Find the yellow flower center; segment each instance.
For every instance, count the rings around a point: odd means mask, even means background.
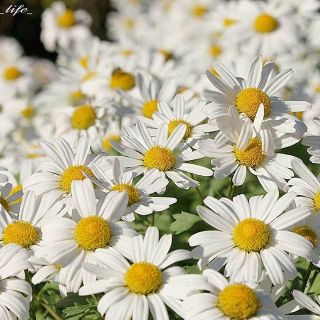
[[[88,105],[83,105],[76,108],[71,117],[71,124],[73,128],[80,130],[85,130],[94,125],[96,120],[96,114],[95,110],[92,106]]]
[[[124,24],[125,29],[130,30],[131,30],[135,27],[135,23],[136,23],[134,19],[129,17],[126,17],[123,22]]]
[[[277,19],[270,15],[265,13],[263,13],[256,18],[254,22],[254,28],[257,32],[262,33],[269,33],[273,32],[279,27],[279,23]]]
[[[175,167],[176,163],[176,158],[172,151],[168,148],[159,146],[154,146],[145,152],[144,156],[143,163],[145,167],[150,169],[155,168],[161,171],[169,171],[173,169]]]
[[[110,81],[110,87],[113,89],[120,89],[125,91],[129,91],[135,87],[135,78],[133,74],[126,72],[119,68],[118,68],[113,71]]]
[[[227,286],[219,293],[218,298],[218,307],[226,317],[230,318],[234,320],[246,320],[251,318],[255,316],[260,307],[260,303],[259,299],[256,294],[251,288],[246,285],[242,284],[234,284]]]
[[[38,231],[37,230],[31,223],[23,221],[15,221],[7,225],[3,232],[3,238],[4,244],[14,243],[19,245],[25,248],[29,248],[30,246],[35,244],[40,240],[40,236]]]
[[[139,202],[140,198],[140,194],[139,190],[130,184],[126,184],[125,183],[121,184],[117,184],[112,187],[112,190],[118,191],[119,192],[126,191],[128,195],[129,198],[128,203],[129,206],[135,203]]]
[[[159,51],[163,56],[166,62],[169,60],[173,59],[174,57],[173,53],[171,51],[164,49],[159,49]]]
[[[82,81],[83,82],[85,82],[91,79],[96,76],[96,72],[90,71],[92,72],[88,72],[83,76]]]
[[[22,76],[22,72],[17,68],[15,66],[11,66],[4,70],[3,75],[4,80],[13,81],[17,79]]]
[[[85,95],[82,91],[78,90],[71,92],[70,95],[70,99],[72,104],[75,105],[79,103],[85,99]]]
[[[258,252],[267,246],[270,240],[271,235],[271,231],[268,225],[262,221],[254,218],[248,218],[243,220],[237,224],[233,231],[233,239],[236,246],[240,249],[247,252]]]
[[[112,230],[110,226],[107,221],[100,217],[96,216],[90,216],[81,219],[77,224],[74,233],[74,238],[78,245],[85,250],[89,251],[93,251],[99,248],[104,248],[110,244],[112,235]]]
[[[314,92],[320,94],[320,84],[319,84],[314,87]]]
[[[270,114],[272,105],[271,99],[268,96],[268,95],[261,90],[257,88],[248,88],[241,90],[238,94],[235,99],[235,105],[239,113],[245,113],[247,117],[249,117],[253,121],[261,103],[264,107],[264,116],[266,117]]]
[[[75,25],[76,23],[76,18],[74,12],[71,10],[67,9],[67,10],[57,18],[57,23],[60,27],[65,28],[69,28]]]
[[[0,196],[0,203],[4,209],[8,212],[10,211],[10,207],[7,201],[7,200]]]
[[[224,28],[225,27],[229,27],[235,24],[236,22],[236,20],[231,18],[225,18],[223,21]]]
[[[102,148],[106,151],[108,152],[109,151],[112,149],[112,145],[111,142],[120,142],[121,140],[120,135],[112,134],[110,134],[103,139],[102,144]]]
[[[158,100],[154,99],[155,100],[150,100],[145,102],[142,109],[143,115],[148,118],[152,118],[153,113],[157,111],[158,111]]]
[[[208,8],[199,4],[197,5],[195,5],[192,9],[192,15],[197,18],[201,18],[202,17],[208,12]]]
[[[25,118],[30,119],[34,117],[36,113],[36,112],[33,106],[29,105],[27,106],[21,111],[21,115]]]
[[[306,226],[298,226],[294,228],[293,227],[293,232],[294,232],[300,235],[311,242],[313,245],[314,248],[317,244],[318,240],[317,235],[309,226],[305,225]]]
[[[10,195],[12,195],[18,192],[23,191],[23,187],[22,184],[18,184],[13,188],[12,189],[10,193]],[[22,195],[20,198],[16,199],[16,200],[11,202],[11,206],[12,205],[18,204],[22,202]],[[0,201],[1,203],[1,199]]]
[[[316,210],[320,210],[320,192],[317,192],[314,197],[313,202],[314,200],[314,207]]]
[[[85,56],[83,57],[79,60],[79,64],[85,69],[89,68],[88,67],[88,58],[89,57]]]
[[[125,275],[125,282],[130,292],[137,294],[146,295],[157,292],[161,286],[163,282],[162,274],[158,267],[150,263],[144,262],[135,263],[130,266]]]
[[[92,170],[84,165],[77,165],[75,166],[69,166],[62,174],[60,178],[60,188],[65,192],[70,193],[71,191],[71,185],[73,181],[78,180],[83,180],[87,177],[83,174],[85,173],[93,177],[94,177]]]
[[[257,138],[253,138],[251,139],[250,139],[248,144],[245,148],[241,149],[240,149],[236,147],[234,149],[235,158],[239,161],[239,163],[246,166],[247,167],[255,167],[260,166],[264,159],[264,155],[262,149],[262,145],[261,141]]]
[[[192,132],[192,128],[191,124],[186,121],[182,119],[174,119],[176,120],[171,120],[168,125],[168,135],[170,136],[175,129],[179,124],[184,124],[186,127],[186,131],[184,136],[183,139],[186,140],[191,136]]]
[[[120,54],[126,57],[130,57],[134,53],[132,49],[125,49],[121,51]]]
[[[209,49],[209,53],[212,57],[216,58],[216,57],[220,56],[220,55],[222,52],[222,50],[220,46],[214,44],[210,46]]]

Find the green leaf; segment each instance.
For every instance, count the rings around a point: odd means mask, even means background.
[[[175,220],[170,226],[170,230],[176,234],[179,234],[188,230],[196,223],[200,221],[201,221],[200,217],[196,215],[185,212],[181,212],[181,214],[174,214],[173,217]]]
[[[319,295],[320,293],[320,274],[317,274],[317,275],[310,288],[308,292],[308,293],[312,294],[316,294]]]

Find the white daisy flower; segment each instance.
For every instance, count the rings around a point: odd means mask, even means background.
[[[319,178],[315,177],[305,164],[299,159],[294,159],[292,162],[292,166],[294,170],[297,174],[299,178],[293,178],[289,180],[287,184],[286,191],[296,193],[297,195],[295,202],[298,207],[306,207],[311,211],[316,214],[320,214],[320,183]]]
[[[95,178],[90,178],[94,183],[107,193],[112,191],[125,192],[128,194],[128,205],[126,209],[126,220],[133,221],[135,218],[133,213],[136,213],[140,215],[148,215],[156,211],[162,211],[168,209],[170,205],[178,201],[174,198],[154,196],[149,196],[154,193],[159,193],[165,189],[169,181],[162,177],[160,177],[156,169],[149,170],[139,181],[134,181],[132,172],[126,172],[124,168],[120,163],[118,159],[114,159],[113,169],[105,172],[98,166],[93,166],[92,168]]]
[[[200,141],[198,150],[205,156],[213,158],[212,163],[214,167],[214,176],[217,180],[233,174],[232,181],[235,186],[242,185],[245,181],[247,174],[247,170],[256,175],[263,188],[267,191],[277,188],[283,189],[286,184],[286,179],[290,179],[295,174],[290,170],[291,164],[292,156],[284,154],[276,153],[276,140],[270,131],[264,128],[259,130],[257,122],[252,123],[246,119],[241,119],[234,107],[230,107],[228,116],[221,116],[215,120],[220,131],[214,140],[210,139]]]
[[[58,216],[64,215],[61,203],[56,203],[56,196],[53,194],[49,194],[38,197],[31,191],[25,191],[22,200],[20,209],[17,217],[4,212],[3,211],[0,217],[0,243],[5,245],[7,244],[14,243],[24,248],[26,248],[31,255],[38,250],[42,240],[41,229],[45,224],[50,223],[50,221]]]
[[[27,251],[13,244],[9,244],[0,248],[0,286],[1,290],[0,309],[1,318],[5,320],[13,319],[24,320],[29,320],[29,305],[32,298],[32,289],[29,283],[18,276],[25,270],[29,268],[28,257]]]
[[[138,175],[144,173],[144,174],[153,169],[157,170],[159,176],[166,177],[170,179],[180,188],[186,189],[197,186],[198,182],[186,175],[183,171],[204,176],[211,176],[213,171],[202,166],[193,164],[186,162],[203,157],[196,151],[185,150],[181,151],[179,146],[185,135],[186,127],[184,124],[180,124],[175,128],[170,136],[168,136],[168,126],[162,125],[157,129],[156,137],[153,138],[143,122],[138,122],[134,128],[128,128],[121,137],[121,143],[112,142],[113,148],[125,156],[120,157],[122,165]]]
[[[290,69],[284,70],[275,76],[273,76],[273,71],[274,67],[273,63],[269,63],[263,64],[262,57],[257,57],[252,63],[247,79],[237,78],[223,65],[218,62],[213,63],[213,68],[218,72],[219,76],[214,75],[211,71],[207,71],[207,77],[216,90],[204,90],[204,95],[208,103],[204,109],[204,112],[208,113],[209,118],[214,119],[222,115],[226,115],[230,106],[234,106],[239,114],[252,120],[258,117],[260,122],[263,118],[262,126],[271,129],[277,137],[283,140],[281,147],[286,147],[299,141],[305,131],[305,126],[293,116],[289,113],[296,112],[301,112],[310,109],[310,103],[303,101],[284,101],[276,95],[278,91],[286,85],[293,75],[293,71]],[[261,104],[263,105],[263,115],[257,113]]]
[[[128,198],[126,193],[111,192],[106,197],[101,199],[97,203],[92,183],[88,180],[84,180],[80,182],[72,182],[72,189],[75,209],[72,218],[63,217],[55,219],[42,227],[43,242],[42,255],[47,261],[53,264],[58,264],[62,267],[68,267],[64,271],[59,273],[59,283],[65,286],[72,292],[77,292],[82,282],[86,284],[93,282],[95,278],[82,268],[83,263],[90,261],[97,249],[117,246],[117,242],[121,239],[121,236],[132,237],[137,233],[131,228],[129,224],[123,221],[119,221],[124,214],[127,206]]]
[[[88,27],[91,23],[91,18],[87,12],[83,10],[78,10],[74,11],[67,9],[64,3],[60,1],[56,1],[42,13],[42,23],[41,40],[48,51],[52,51],[56,50],[57,46],[67,47],[72,46],[75,41],[80,41],[90,36],[90,31]]]
[[[43,140],[39,143],[42,149],[51,161],[43,163],[39,170],[25,181],[24,186],[25,190],[33,190],[37,194],[43,194],[55,191],[59,198],[56,200],[62,200],[67,206],[69,212],[72,207],[72,194],[71,185],[73,181],[81,181],[87,178],[85,174],[93,175],[90,166],[100,159],[90,154],[90,145],[88,139],[83,136],[78,142],[77,147],[73,150],[70,144],[63,138],[56,139],[50,142]]]
[[[86,269],[102,279],[83,287],[79,291],[79,295],[88,295],[103,292],[104,296],[100,299],[97,309],[104,318],[141,320],[145,320],[149,319],[149,312],[152,316],[151,319],[169,319],[168,312],[165,305],[182,317],[181,301],[187,294],[191,290],[199,286],[198,282],[201,277],[200,275],[186,275],[181,267],[169,267],[174,263],[191,258],[188,250],[177,250],[169,252],[172,241],[172,234],[163,235],[159,240],[159,232],[157,228],[149,226],[144,237],[140,235],[131,239],[122,242],[124,257],[114,250],[110,249],[100,249],[95,256],[98,266],[94,265],[86,264]]]
[[[0,216],[4,214],[4,212],[6,212],[12,214],[16,214],[19,212],[20,206],[20,201],[17,201],[22,198],[23,193],[21,189],[15,189],[12,184],[8,182],[3,185],[0,186],[0,196],[1,214]]]
[[[168,132],[170,136],[174,130],[179,124],[183,124],[187,127],[183,139],[188,146],[195,147],[195,145],[200,139],[205,137],[210,132],[214,131],[214,127],[206,123],[207,115],[201,112],[206,101],[200,100],[195,104],[187,106],[189,110],[186,110],[186,104],[182,94],[178,94],[170,105],[164,101],[160,101],[158,111],[155,111],[152,116],[152,120],[142,118],[141,120],[145,122],[148,127],[158,129],[162,124],[166,124],[168,127]]]
[[[196,292],[188,296],[183,302],[184,316],[184,320],[218,319],[229,320],[252,319],[256,320],[261,319],[286,319],[274,304],[271,297],[261,289],[251,284],[240,283],[236,282],[230,282],[222,275],[218,272],[213,270],[205,270],[203,275],[208,284],[209,288],[203,292]]]
[[[320,164],[320,146],[318,132],[320,132],[320,120],[319,118],[315,118],[312,122],[312,128],[310,124],[307,130],[312,129],[303,137],[302,142],[302,144],[309,147],[307,150],[310,156],[310,162],[318,164]]]
[[[293,296],[295,300],[301,307],[306,309],[310,311],[311,313],[312,314],[295,316],[294,315],[287,317],[291,320],[297,319],[298,320],[319,320],[320,318],[320,296],[314,296],[313,299],[309,296],[302,292],[297,290],[293,290]]]
[[[22,55],[23,54],[23,50],[21,46],[16,39],[9,37],[1,36],[0,39],[0,53],[1,51],[0,58],[0,65],[4,65],[8,63],[17,61]]]
[[[296,275],[296,268],[294,262],[287,253],[293,254],[306,258],[311,258],[312,252],[312,244],[301,236],[289,230],[294,224],[310,216],[311,212],[306,208],[297,208],[284,212],[294,200],[295,194],[290,192],[278,199],[278,191],[274,190],[263,196],[254,196],[248,201],[244,194],[234,197],[232,201],[225,198],[218,200],[212,197],[208,197],[203,201],[207,207],[199,206],[197,211],[201,218],[217,230],[200,232],[192,236],[189,240],[190,246],[197,246],[192,252],[193,258],[200,259],[199,265],[218,270],[225,266],[225,275],[237,281],[260,281],[262,269],[265,269],[273,284],[275,285],[284,283],[284,279],[293,279]]]

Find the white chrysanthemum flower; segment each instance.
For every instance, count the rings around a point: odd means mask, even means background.
[[[32,298],[32,289],[30,285],[27,281],[20,279],[20,275],[25,269],[29,269],[28,254],[26,250],[14,244],[9,244],[0,248],[0,289],[1,287],[0,296],[0,310],[1,318],[7,320],[12,319],[25,320],[29,320],[29,305]]]
[[[110,249],[101,249],[96,252],[95,259],[98,265],[85,264],[86,269],[102,279],[83,287],[79,291],[79,295],[87,295],[101,292],[105,293],[98,303],[98,310],[104,318],[142,320],[147,320],[151,312],[151,319],[169,319],[166,305],[182,317],[181,301],[189,291],[199,288],[200,275],[186,275],[181,267],[176,266],[170,267],[174,263],[191,258],[188,250],[177,250],[169,252],[172,242],[172,235],[166,234],[159,239],[159,230],[154,227],[149,227],[144,237],[140,235],[136,237],[122,241],[122,249],[124,257],[114,250]]]
[[[297,290],[293,290],[293,296],[295,300],[301,307],[306,309],[310,311],[312,314],[295,316],[293,315],[287,317],[291,320],[297,319],[298,320],[319,320],[320,318],[320,296],[314,296],[313,299],[309,296],[302,292]]]
[[[287,191],[296,193],[297,195],[295,202],[298,207],[306,207],[311,211],[316,214],[320,214],[320,183],[319,178],[315,177],[305,164],[301,160],[295,159],[292,162],[292,166],[294,170],[297,174],[299,178],[293,178],[288,181],[287,186]]]
[[[113,191],[122,192],[126,192],[128,195],[128,205],[126,209],[126,220],[133,221],[135,218],[133,213],[136,213],[140,215],[148,215],[156,211],[162,211],[168,209],[170,205],[178,201],[174,198],[154,196],[150,195],[154,193],[159,193],[165,189],[169,181],[163,177],[159,177],[156,169],[150,170],[138,181],[134,181],[132,172],[126,172],[124,168],[120,163],[118,159],[114,159],[113,169],[105,172],[98,166],[93,166],[92,169],[94,176],[91,180],[103,190],[108,193]]]
[[[14,243],[22,247],[28,249],[29,254],[32,254],[38,250],[42,240],[41,228],[55,218],[64,214],[61,203],[56,203],[56,196],[53,194],[48,194],[37,197],[33,191],[25,191],[22,200],[20,209],[17,216],[11,215],[3,211],[0,217],[0,243],[5,245],[7,244]]]
[[[41,254],[48,262],[66,267],[65,272],[61,272],[59,276],[59,283],[67,287],[68,291],[77,292],[82,282],[86,284],[92,282],[95,278],[82,268],[83,263],[90,261],[97,249],[117,246],[117,242],[121,239],[121,236],[132,237],[137,233],[131,228],[129,224],[123,221],[119,221],[124,214],[127,206],[128,198],[126,193],[111,192],[106,197],[101,199],[97,202],[93,186],[89,180],[85,180],[77,183],[73,181],[72,186],[72,190],[75,210],[73,212],[72,218],[63,217],[54,219],[42,227],[43,244]],[[69,283],[73,278],[76,282]]]
[[[251,284],[241,283],[229,281],[222,275],[218,272],[213,270],[205,270],[203,275],[208,284],[208,289],[203,292],[195,292],[187,297],[183,302],[184,318],[186,320],[220,319],[224,320],[259,319],[286,319],[277,308],[268,294],[258,287]]]
[[[283,189],[286,183],[286,179],[290,179],[295,174],[290,170],[291,164],[292,156],[284,154],[276,153],[276,140],[272,135],[271,131],[264,129],[259,129],[257,122],[252,123],[247,119],[241,119],[234,107],[230,107],[228,116],[221,116],[216,119],[217,124],[220,131],[214,140],[210,139],[204,140],[199,142],[199,152],[206,156],[213,158],[212,163],[214,167],[214,177],[218,179],[225,178],[233,173],[232,181],[234,185],[243,185],[247,175],[247,170],[256,175],[263,188],[267,191],[277,188]]]
[[[21,202],[21,198],[23,194],[22,190],[20,189],[15,190],[15,189],[12,184],[8,182],[3,185],[0,186],[0,196],[1,214],[0,216],[4,214],[4,211],[8,213],[17,214],[19,211]]]
[[[42,23],[41,40],[48,51],[52,51],[56,50],[57,46],[67,47],[72,46],[74,42],[82,40],[90,36],[90,31],[88,27],[91,23],[91,17],[85,10],[78,10],[74,11],[66,8],[65,4],[61,1],[57,1],[44,11],[42,17]]]
[[[24,184],[24,188],[27,190],[32,190],[39,194],[49,193],[54,191],[57,195],[58,199],[66,203],[68,210],[72,209],[72,193],[71,186],[73,181],[81,181],[86,179],[86,174],[93,175],[90,166],[100,159],[90,154],[90,144],[88,139],[84,137],[81,137],[78,142],[77,146],[74,151],[70,144],[63,138],[56,139],[51,142],[42,140],[40,143],[42,149],[51,161],[43,163],[37,172],[29,177]]]
[[[145,122],[148,127],[158,129],[163,124],[167,124],[169,136],[179,124],[184,124],[186,127],[186,131],[183,140],[188,146],[195,147],[195,145],[200,139],[205,137],[210,132],[214,131],[214,127],[206,123],[207,115],[202,112],[202,109],[205,104],[205,101],[201,100],[194,104],[188,106],[188,110],[186,110],[186,104],[182,94],[178,94],[173,102],[169,104],[161,100],[158,107],[158,111],[155,111],[152,116],[152,120],[142,118],[141,120]]]
[[[186,132],[186,126],[179,123],[169,136],[168,125],[161,125],[158,129],[155,137],[152,137],[144,123],[138,122],[134,128],[128,128],[121,137],[121,143],[112,142],[113,148],[125,156],[119,158],[124,167],[138,175],[156,169],[159,175],[170,179],[180,188],[186,189],[197,186],[198,182],[185,174],[184,171],[194,174],[205,176],[211,176],[213,172],[209,169],[199,165],[188,163],[188,161],[203,158],[197,151],[181,150],[179,146],[183,140]]]
[[[310,103],[303,101],[284,101],[276,95],[278,91],[286,85],[291,78],[293,73],[291,69],[284,70],[275,76],[273,76],[273,71],[274,67],[273,63],[269,63],[263,64],[262,57],[257,57],[252,63],[247,79],[236,77],[223,65],[218,62],[213,63],[214,70],[220,75],[216,77],[211,71],[207,71],[207,77],[214,86],[216,90],[204,90],[204,95],[208,103],[203,110],[208,114],[209,118],[214,119],[222,115],[226,115],[230,106],[234,106],[239,114],[252,120],[253,121],[258,116],[258,111],[261,104],[264,108],[262,126],[274,131],[276,136],[284,140],[282,147],[292,145],[300,140],[305,130],[304,124],[289,113],[296,112],[301,112],[310,109]]]
[[[212,197],[208,197],[203,201],[207,207],[199,206],[197,211],[201,218],[217,230],[200,232],[190,237],[189,242],[191,246],[198,246],[191,252],[194,258],[200,259],[199,264],[219,271],[225,264],[225,275],[237,281],[259,281],[263,267],[274,285],[282,284],[285,278],[290,280],[296,276],[296,270],[294,262],[287,253],[293,254],[306,258],[311,258],[312,252],[312,244],[301,236],[289,230],[294,224],[310,216],[311,212],[306,208],[297,208],[284,212],[291,204],[295,197],[294,193],[287,194],[278,199],[278,191],[274,190],[263,196],[254,196],[248,201],[244,195],[235,196],[232,201],[225,198],[218,200]]]
[[[0,58],[0,65],[3,65],[14,62],[14,63],[22,56],[23,52],[23,50],[21,46],[16,39],[9,37],[1,36],[0,39],[0,53],[1,51]]]

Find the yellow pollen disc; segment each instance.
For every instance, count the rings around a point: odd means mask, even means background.
[[[128,195],[129,198],[128,203],[129,206],[135,203],[139,202],[140,198],[140,194],[138,189],[133,186],[129,184],[117,184],[112,187],[112,190],[118,191],[119,192],[126,191]]]
[[[32,108],[34,107],[30,105],[26,107],[21,111],[21,115],[25,118],[30,119],[34,117],[36,113],[34,108]]]
[[[130,292],[137,294],[146,295],[157,292],[161,286],[163,282],[162,275],[161,271],[154,265],[150,263],[144,262],[135,263],[130,266],[125,275],[125,282]]]
[[[183,139],[186,140],[191,136],[192,132],[192,128],[191,124],[186,121],[182,119],[174,119],[176,120],[171,120],[168,125],[168,135],[170,136],[176,127],[180,124],[184,124],[186,127],[186,131],[184,136]]]
[[[189,89],[187,86],[178,86],[177,91],[177,93],[183,93]]]
[[[193,16],[198,18],[202,17],[208,12],[208,8],[204,6],[200,5],[195,5],[192,9],[192,14]]]
[[[257,32],[262,33],[269,33],[273,32],[278,28],[279,24],[278,20],[269,14],[263,13],[256,18],[254,22],[254,28]]]
[[[85,130],[94,125],[96,120],[96,114],[95,110],[92,106],[88,105],[83,105],[76,108],[71,117],[71,124],[73,128],[80,130]]]
[[[69,28],[75,25],[76,23],[76,19],[73,11],[68,9],[66,11],[57,18],[57,23],[60,27],[65,28]]]
[[[169,60],[173,59],[174,56],[173,53],[165,49],[159,49],[159,51],[163,56],[166,62]]]
[[[313,202],[314,200],[314,206],[316,210],[320,210],[320,192],[317,192],[314,197]]]
[[[218,307],[222,312],[226,316],[234,320],[247,320],[256,315],[260,307],[260,303],[259,299],[254,291],[249,287],[243,284],[234,284],[227,286],[219,293],[218,298]]]
[[[142,112],[144,116],[148,118],[152,118],[153,113],[157,111],[158,111],[158,100],[154,99],[155,100],[150,100],[145,102],[142,108]]]
[[[0,196],[0,203],[4,209],[8,212],[10,211],[10,207],[7,201],[7,200]]]
[[[74,91],[70,93],[70,98],[71,102],[73,105],[77,104],[85,99],[85,95],[82,91],[78,90]]]
[[[216,58],[217,57],[222,53],[222,50],[220,46],[216,45],[211,45],[209,48],[209,53],[211,56]]]
[[[90,216],[81,219],[78,223],[75,229],[74,236],[75,241],[77,242],[79,246],[85,250],[89,251],[93,251],[99,248],[104,248],[110,244],[112,235],[112,231],[110,226],[107,221],[97,216]]]
[[[132,18],[128,17],[124,19],[124,27],[128,30],[132,30],[135,26],[135,20]]]
[[[266,117],[270,114],[271,110],[272,104],[271,100],[266,93],[257,88],[247,88],[240,91],[237,95],[235,99],[235,105],[239,113],[245,113],[247,117],[249,117],[253,121],[261,103],[264,107],[264,116]]]
[[[126,72],[119,68],[118,68],[113,71],[110,81],[110,87],[113,89],[120,89],[125,91],[129,91],[135,87],[135,78],[133,74]]]
[[[88,67],[88,57],[86,56],[84,57],[82,57],[79,61],[80,65],[85,69],[89,68]]]
[[[233,239],[236,246],[241,250],[248,252],[258,252],[263,249],[268,245],[271,236],[271,232],[269,226],[262,221],[257,219],[252,218],[248,218],[243,220],[237,224],[233,231]]]
[[[112,145],[111,142],[120,142],[121,140],[120,135],[112,134],[110,134],[103,139],[102,144],[102,148],[106,151],[108,152],[109,151],[112,149]]]
[[[253,138],[251,139],[250,139],[248,144],[245,148],[241,149],[240,149],[236,147],[234,149],[235,158],[239,161],[239,163],[248,167],[255,167],[260,166],[264,159],[264,155],[262,149],[262,145],[261,141],[257,138]]]
[[[11,66],[4,70],[3,75],[4,80],[13,81],[17,79],[22,76],[22,72],[17,68],[13,66]]]
[[[320,94],[320,84],[319,84],[314,87],[314,92]]]
[[[62,174],[60,178],[60,188],[65,192],[70,193],[71,191],[71,187],[72,181],[79,180],[83,180],[87,177],[83,174],[85,173],[93,177],[94,177],[92,170],[84,165],[79,165],[75,166],[71,166],[66,169]]]
[[[120,54],[126,57],[128,57],[132,55],[134,54],[132,53],[134,53],[132,49],[125,49],[121,51]]]
[[[235,24],[236,22],[236,20],[231,18],[226,18],[223,20],[223,24],[225,27],[229,27]]]
[[[300,226],[293,228],[293,230],[292,231],[300,235],[311,242],[313,245],[314,248],[317,244],[318,240],[317,235],[309,226],[305,225],[306,226]]]
[[[143,163],[145,167],[150,169],[155,168],[161,171],[167,171],[171,170],[175,167],[176,163],[176,158],[172,151],[169,148],[157,146],[154,146],[145,152],[144,156]]]
[[[82,81],[83,82],[85,82],[91,79],[95,76],[96,76],[96,72],[94,72],[92,71],[87,73],[83,76]]]
[[[11,223],[4,229],[3,234],[3,238],[4,244],[14,243],[19,245],[25,248],[29,248],[30,246],[35,244],[40,240],[40,236],[37,230],[31,223],[23,221],[16,221]]]

